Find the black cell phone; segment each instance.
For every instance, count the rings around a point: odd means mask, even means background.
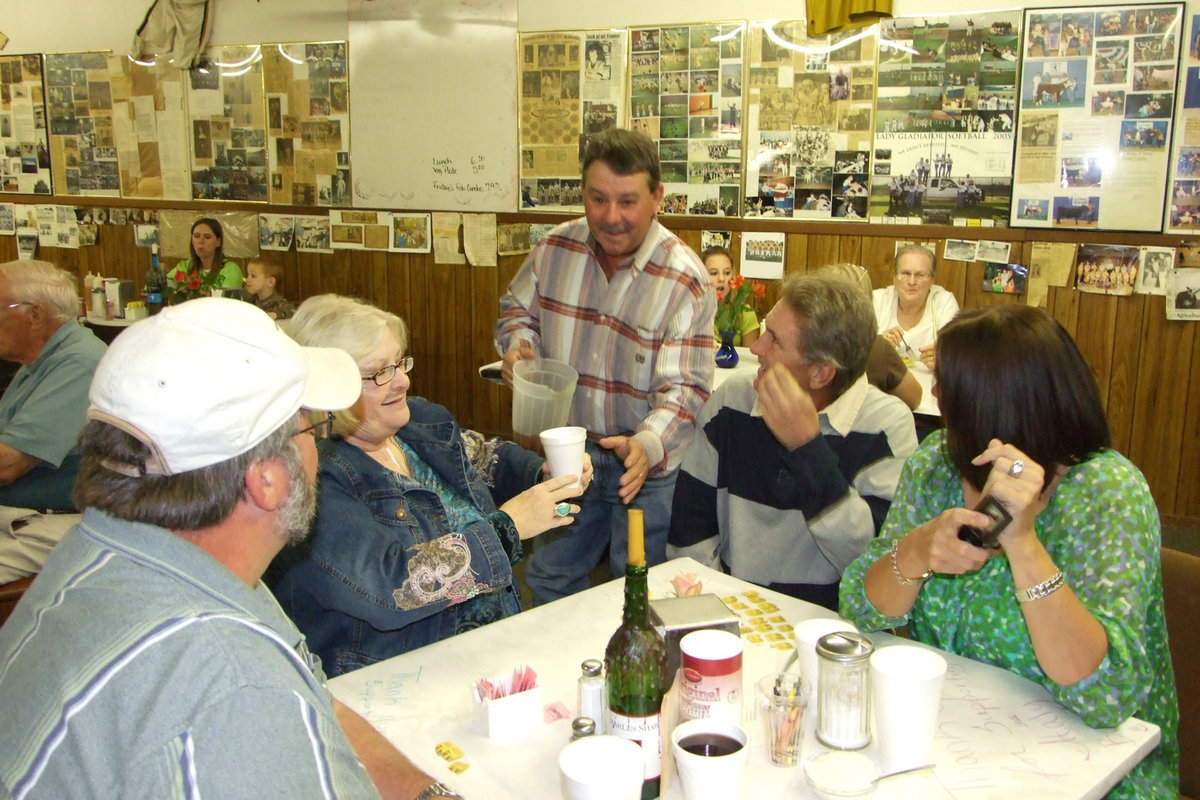
[[[991,518],[991,523],[985,528],[966,525],[960,526],[957,535],[959,539],[980,548],[989,549],[999,549],[998,539],[1000,534],[1012,519],[1008,511],[997,501],[989,495],[985,495],[973,510],[984,513]]]

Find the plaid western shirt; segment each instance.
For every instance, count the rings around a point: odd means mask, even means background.
[[[501,300],[495,345],[501,355],[527,340],[541,355],[571,364],[580,373],[569,422],[587,428],[592,439],[610,435],[634,435],[648,451],[651,477],[660,477],[678,466],[694,431],[696,416],[710,392],[714,369],[713,324],[716,301],[701,261],[689,247],[655,220],[638,252],[608,281],[598,259],[599,246],[591,234],[585,217],[558,226],[535,246]]]

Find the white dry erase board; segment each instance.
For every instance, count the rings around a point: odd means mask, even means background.
[[[516,210],[518,201],[516,76],[517,0],[461,0],[452,4],[437,0],[349,0],[349,43],[354,206],[483,212]]]

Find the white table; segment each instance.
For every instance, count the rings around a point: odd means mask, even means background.
[[[618,580],[329,681],[332,694],[372,722],[413,761],[472,800],[547,800],[559,797],[557,755],[570,739],[570,718],[557,720],[512,741],[489,739],[474,729],[471,688],[477,678],[510,673],[515,666],[528,665],[537,670],[546,705],[560,700],[573,716],[577,711],[576,688],[582,659],[603,657],[604,646],[620,623],[624,581]],[[896,777],[879,784],[873,798],[1040,798],[1099,798],[1153,748],[1161,737],[1157,726],[1133,719],[1112,730],[1092,730],[1050,698],[1041,687],[1000,669],[946,654],[949,664],[934,752],[935,769]],[[744,798],[815,798],[799,768],[781,768],[770,765],[757,721],[746,719],[751,749],[740,796]],[[668,596],[671,577],[683,571],[699,574],[705,591],[728,597],[758,587],[679,558],[650,570],[651,597]],[[747,644],[743,659],[748,713],[755,679],[783,668],[790,654],[766,644]],[[790,621],[832,614],[828,610],[764,589],[758,589]],[[453,775],[434,747],[449,739],[463,749],[469,770]],[[822,749],[811,736],[811,719],[804,754],[810,756]],[[900,641],[886,634],[870,634],[878,647]],[[682,797],[677,781],[662,794],[669,800]]]
[[[730,378],[736,375],[756,375],[759,367],[759,362],[756,356],[747,347],[735,347],[739,357],[738,365],[731,368],[715,367],[712,390],[717,388]]]

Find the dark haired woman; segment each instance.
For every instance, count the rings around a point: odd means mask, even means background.
[[[1164,616],[1160,564],[1160,524],[1153,499],[1141,471],[1110,447],[1109,431],[1094,377],[1068,333],[1045,312],[1019,304],[965,311],[941,330],[937,344],[936,383],[945,429],[928,437],[906,464],[880,537],[843,573],[840,613],[866,631],[907,624],[912,638],[976,660],[1000,666],[1045,687],[1054,698],[1094,727],[1112,727],[1133,716],[1161,726],[1162,744],[1127,775],[1108,797],[1158,798],[1178,795],[1178,710]],[[996,550],[978,547],[959,539],[959,526],[986,526],[990,518],[972,509],[987,495],[1000,503],[1013,519],[1000,533]]]
[[[180,283],[174,279],[179,270],[190,276],[195,272],[197,278],[215,269],[220,272],[220,281],[216,286],[223,290],[234,290],[241,289],[244,283],[243,273],[235,262],[225,259],[223,252],[223,231],[219,222],[211,218],[201,218],[194,222],[191,229],[190,259],[180,262],[169,275],[173,282]]]

